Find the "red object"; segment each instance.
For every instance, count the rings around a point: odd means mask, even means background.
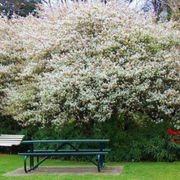
[[[169,128],[168,130],[167,128],[167,133],[170,135],[180,135],[180,130],[174,130]]]

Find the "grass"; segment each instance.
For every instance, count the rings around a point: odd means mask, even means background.
[[[180,162],[166,163],[168,162],[153,162],[121,163],[107,163],[107,166],[123,166],[123,173],[117,176],[118,175],[95,175],[91,174],[87,175],[74,175],[70,174],[66,175],[51,175],[47,174],[43,175],[37,175],[22,177],[6,177],[2,175],[5,173],[14,170],[23,166],[23,158],[19,156],[15,155],[0,155],[0,180],[110,180],[162,180],[179,180],[180,178]],[[88,166],[92,164],[85,162],[62,161],[59,160],[47,160],[43,165],[54,166]]]

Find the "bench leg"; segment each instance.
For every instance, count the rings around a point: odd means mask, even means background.
[[[27,166],[27,160],[28,156],[25,156],[24,159],[24,169],[25,173],[28,173]]]
[[[34,165],[34,157],[32,156],[30,156],[30,168],[33,169]]]
[[[34,158],[30,156],[29,158],[30,162],[29,170],[27,167],[27,162],[28,156],[25,156],[24,159],[24,169],[25,173],[27,173],[36,168],[34,165]],[[38,157],[37,159],[39,159]]]
[[[104,168],[104,163],[105,165],[104,161],[105,163],[105,155],[101,154],[100,157],[100,164],[101,168]],[[104,147],[105,149],[105,144],[104,143],[100,143],[100,151],[103,151]]]
[[[100,155],[97,155],[97,167],[99,173],[101,170],[101,159]]]
[[[30,159],[30,167],[31,168],[27,169],[27,162],[28,156],[25,156],[24,159],[24,169],[25,173],[26,173],[30,172],[33,168],[31,162],[31,157],[29,157]]]
[[[30,168],[31,170],[34,166],[34,157],[32,156],[30,156]],[[34,149],[33,144],[31,144],[30,148],[30,152],[33,153]]]
[[[37,163],[39,163],[39,156],[37,156]]]
[[[104,168],[105,166],[105,155],[101,155],[101,167]]]

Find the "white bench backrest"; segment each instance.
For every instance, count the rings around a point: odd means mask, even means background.
[[[1,134],[0,137],[0,146],[5,146],[10,147],[14,145],[20,145],[22,140],[23,140],[24,136],[25,135],[13,135],[5,134]]]

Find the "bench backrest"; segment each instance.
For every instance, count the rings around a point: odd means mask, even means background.
[[[5,146],[10,147],[14,145],[20,145],[24,137],[24,135],[13,135],[5,134],[1,134],[0,137],[0,146]]]

